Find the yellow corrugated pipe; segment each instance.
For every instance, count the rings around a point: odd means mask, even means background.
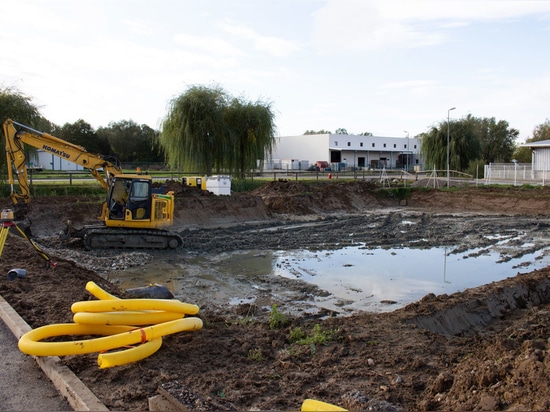
[[[37,356],[63,356],[106,351],[136,344],[140,345],[129,349],[110,353],[103,353],[98,356],[98,364],[100,368],[105,368],[122,365],[140,360],[153,354],[160,348],[163,336],[180,332],[198,330],[203,326],[202,320],[196,317],[185,318],[185,315],[196,315],[199,310],[198,306],[176,300],[150,299],[121,299],[105,291],[93,282],[88,282],[86,289],[93,295],[102,300],[75,302],[70,309],[75,313],[73,319],[76,323],[47,325],[27,332],[19,339],[19,349],[25,353]],[[47,338],[68,335],[101,335],[101,337],[83,340],[63,342],[40,342]]]

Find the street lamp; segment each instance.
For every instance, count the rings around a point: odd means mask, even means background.
[[[453,107],[449,109],[448,110],[447,139],[447,148],[446,152],[447,162],[447,186],[449,189],[450,185],[450,173],[449,152],[449,148],[450,128],[450,111],[457,109],[455,108],[457,107]]]
[[[407,151],[405,151],[406,160],[405,165],[406,166],[405,171],[405,184],[404,186],[406,187],[407,176],[409,167],[408,151],[409,149],[409,134],[408,130],[403,132],[407,134],[407,148],[406,146]]]

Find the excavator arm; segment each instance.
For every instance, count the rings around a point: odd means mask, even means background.
[[[90,153],[83,147],[63,140],[49,134],[38,131],[30,127],[8,119],[3,124],[5,138],[8,175],[8,183],[10,184],[12,201],[16,208],[26,208],[30,201],[30,195],[24,143],[51,153],[56,156],[75,163],[84,167],[98,180],[105,190],[110,190],[110,179],[116,175],[122,173],[120,166],[107,160],[101,155]],[[16,179],[20,190],[16,191],[14,184]],[[19,130],[14,127],[18,126]]]

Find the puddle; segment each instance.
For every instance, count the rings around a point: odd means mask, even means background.
[[[328,297],[315,298],[318,305],[330,309],[352,311],[384,311],[393,310],[420,299],[428,293],[441,294],[450,294],[514,276],[519,272],[525,273],[548,266],[550,262],[549,250],[545,250],[525,254],[519,258],[503,259],[502,253],[480,249],[472,249],[459,254],[450,254],[451,248],[416,249],[412,248],[365,250],[358,246],[339,250],[313,253],[307,251],[277,253],[274,274],[313,283],[332,294]]]
[[[110,274],[111,279],[125,289],[155,283],[166,285],[179,299],[201,305],[215,304],[220,305],[250,304],[256,302],[259,296],[273,295],[291,310],[295,306],[302,312],[312,312],[324,309],[343,314],[350,314],[357,311],[381,312],[394,310],[420,299],[428,293],[450,294],[542,268],[550,265],[550,248],[534,248],[529,242],[522,246],[507,244],[515,242],[512,237],[498,239],[498,243],[490,248],[456,249],[452,247],[420,248],[368,248],[357,246],[327,251],[254,251],[201,255],[187,255],[165,259],[154,259],[153,263]],[[315,286],[309,290],[303,284]]]

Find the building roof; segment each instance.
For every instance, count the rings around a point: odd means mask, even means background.
[[[543,141],[539,141],[528,143],[527,143],[520,145],[521,147],[540,148],[545,148],[550,147],[550,140],[541,140]]]

